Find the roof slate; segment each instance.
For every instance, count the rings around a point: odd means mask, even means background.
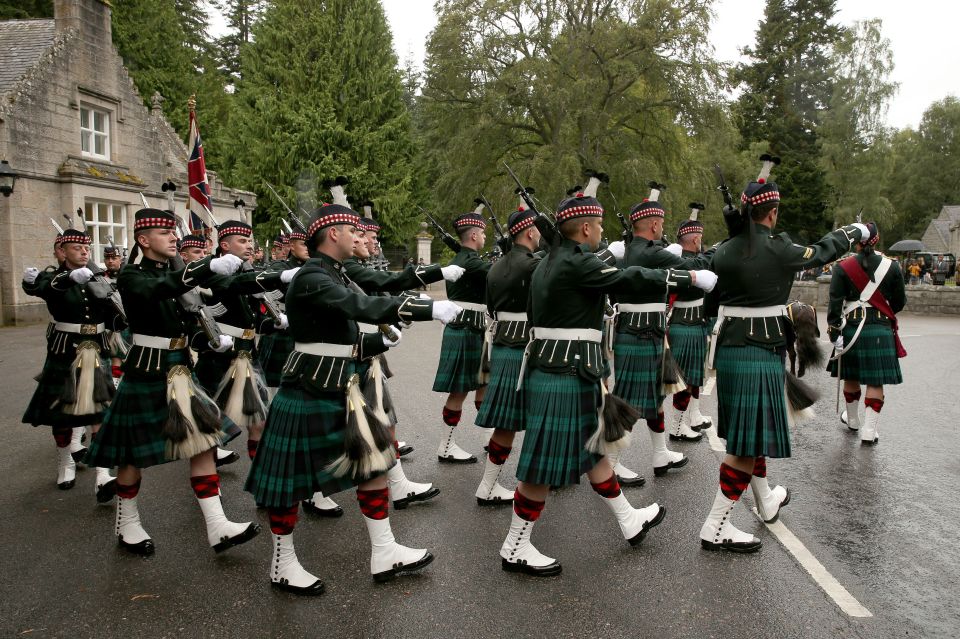
[[[16,20],[0,21],[0,95],[8,93],[25,74],[40,61],[45,52],[54,44],[56,34],[55,21],[51,19],[40,19],[36,20]]]

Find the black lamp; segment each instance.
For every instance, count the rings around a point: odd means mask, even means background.
[[[6,160],[2,160],[0,163],[0,193],[2,193],[4,197],[9,197],[12,193],[14,189],[14,185],[17,178],[17,173],[11,168]]]

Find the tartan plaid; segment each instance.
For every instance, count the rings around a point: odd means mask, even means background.
[[[130,465],[140,469],[173,461],[166,456],[167,441],[161,434],[169,413],[166,395],[166,378],[146,377],[134,374],[125,374],[120,383],[115,398],[105,414],[102,426],[94,437],[87,455],[87,463],[94,466],[110,468],[115,466]],[[238,426],[224,416],[222,423],[222,445],[240,435],[241,431]],[[189,364],[189,353],[185,351],[171,351],[167,353],[169,367],[178,364]]]
[[[683,379],[690,386],[703,386],[707,336],[707,331],[704,325],[671,324],[669,328],[669,341],[672,353],[683,373]]]
[[[637,335],[623,332],[617,332],[614,345],[614,355],[615,393],[638,410],[644,419],[656,419],[664,399],[662,392],[660,370],[663,347],[662,339],[643,338]]]
[[[476,425],[485,428],[496,428],[517,432],[525,430],[525,388],[517,392],[516,388],[522,362],[524,349],[498,345],[492,347],[490,367],[490,381],[476,419]]]
[[[598,411],[601,399],[599,385],[573,375],[547,373],[535,368],[528,375],[524,383],[527,408],[526,429],[516,475],[520,481],[557,486],[579,483],[580,477],[600,462],[601,456],[588,452],[584,446],[598,426]]]
[[[902,383],[902,374],[897,355],[892,330],[888,325],[876,323],[866,323],[852,348],[842,356],[840,371],[843,380],[853,380],[865,385],[877,386]],[[853,339],[857,323],[848,323],[843,332],[844,341]],[[837,361],[830,361],[827,368],[833,378],[837,376]]]
[[[294,347],[294,338],[286,331],[261,335],[257,347],[257,361],[263,369],[267,387],[279,387],[283,368]]]
[[[784,359],[781,353],[754,346],[718,346],[715,357],[717,374],[718,422],[718,435],[727,440],[726,453],[738,456],[784,458],[792,456],[784,387],[785,383]]]
[[[30,424],[34,426],[45,425],[56,427],[70,426],[69,427],[97,424],[102,421],[105,412],[98,412],[90,415],[74,416],[64,413],[59,406],[52,406],[59,400],[66,385],[66,379],[76,355],[55,355],[47,354],[37,387],[22,418],[22,423]],[[106,371],[110,370],[110,359],[101,357],[101,365],[106,366]]]
[[[274,507],[285,507],[310,498],[318,490],[328,496],[352,488],[366,479],[348,477],[336,478],[325,469],[342,454],[346,421],[345,395],[340,392],[312,395],[296,387],[282,386],[272,402],[262,438],[245,484],[245,490],[251,493],[259,506]]]
[[[448,325],[444,329],[440,357],[433,387],[434,392],[466,392],[475,390],[480,387],[479,375],[481,362],[484,334],[467,328],[455,328]]]

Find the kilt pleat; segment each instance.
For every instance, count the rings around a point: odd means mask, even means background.
[[[326,468],[343,453],[346,412],[344,395],[340,393],[325,393],[321,398],[297,388],[282,386],[272,402],[262,437],[245,485],[245,490],[251,492],[257,505],[268,507],[286,507],[309,498],[317,491],[330,495],[352,488],[366,479],[336,478]]]
[[[597,428],[600,391],[598,383],[588,381],[578,376],[554,374],[535,369],[530,372],[525,381],[527,412],[526,429],[516,475],[520,481],[557,486],[579,484],[580,477],[600,462],[601,456],[587,451],[585,445]]]
[[[524,349],[505,346],[495,344],[492,349],[490,365],[490,381],[476,419],[476,425],[485,428],[498,428],[510,431],[523,431],[525,427],[525,388],[517,391],[516,387],[522,363]]]
[[[47,354],[37,387],[22,418],[22,422],[34,426],[45,425],[57,427],[72,427],[97,424],[103,420],[104,412],[100,411],[92,414],[77,416],[67,414],[61,409],[59,401],[66,386],[66,380],[74,361],[74,356],[56,356]],[[102,357],[100,362],[110,370],[110,360]]]
[[[137,468],[144,468],[174,461],[166,456],[167,441],[163,434],[163,428],[169,414],[165,379],[142,378],[131,375],[125,375],[118,386],[116,396],[107,410],[101,427],[94,437],[87,456],[87,464],[107,468],[124,465],[131,465]],[[240,428],[223,415],[221,425],[222,436],[221,444],[225,444],[238,436],[241,432]]]
[[[281,332],[265,334],[260,336],[257,346],[257,361],[263,370],[267,387],[279,387],[283,368],[294,347],[294,340],[286,330]]]
[[[878,386],[902,383],[902,374],[896,351],[892,328],[886,324],[868,323],[863,328],[852,348],[842,356],[840,371],[842,379],[856,381],[863,385]],[[843,334],[845,342],[853,338],[857,324],[851,323],[844,327]],[[827,368],[833,378],[837,376],[837,361],[830,361]]]
[[[662,393],[660,369],[663,350],[663,343],[661,339],[644,338],[630,333],[617,332],[614,344],[614,357],[615,393],[637,409],[643,419],[656,419],[661,408],[664,398]]]
[[[456,328],[446,325],[443,335],[440,358],[433,386],[434,392],[467,392],[475,390],[481,386],[479,377],[480,371],[484,334],[467,328]]]
[[[688,325],[679,323],[669,325],[669,339],[671,351],[681,370],[685,381],[690,386],[703,386],[707,336],[706,325]]]
[[[715,356],[717,378],[718,418],[718,435],[727,441],[726,453],[739,456],[783,458],[792,456],[784,387],[785,375],[783,356],[779,353],[754,346],[719,346]]]

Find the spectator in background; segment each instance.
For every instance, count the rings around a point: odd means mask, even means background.
[[[908,265],[907,270],[909,277],[909,285],[919,285],[921,276],[921,270],[919,265],[916,260],[911,260]]]
[[[949,263],[944,259],[942,254],[938,254],[934,260],[931,271],[934,286],[941,286],[945,285],[946,278],[949,271]]]
[[[918,258],[918,263],[920,270],[920,275],[921,283],[925,281],[928,270],[928,266],[925,261],[926,260],[922,256]]]

